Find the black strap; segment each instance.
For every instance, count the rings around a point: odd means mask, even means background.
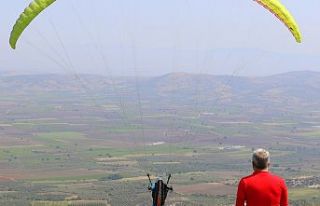
[[[150,174],[147,174],[147,176],[149,180],[150,186],[152,186],[152,182],[150,176]]]
[[[169,183],[171,178],[171,174],[169,174],[167,182],[167,186]]]

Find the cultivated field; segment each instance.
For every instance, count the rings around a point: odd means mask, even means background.
[[[169,194],[168,205],[233,205],[237,184],[240,178],[251,173],[250,154],[254,148],[263,147],[269,149],[272,154],[272,171],[286,178],[290,191],[291,205],[320,205],[320,180],[319,176],[320,166],[320,113],[317,109],[320,104],[272,99],[273,103],[250,101],[231,101],[223,99],[211,99],[209,94],[206,98],[200,92],[191,97],[167,98],[162,95],[155,96],[150,92],[141,90],[141,99],[138,99],[136,93],[127,88],[125,94],[121,88],[116,95],[110,91],[99,89],[84,93],[81,89],[43,89],[31,87],[33,89],[1,90],[0,107],[0,206],[24,205],[39,206],[96,206],[151,205],[151,196],[147,189],[148,181],[145,173],[164,176],[168,173],[173,173],[172,184],[175,191]]]

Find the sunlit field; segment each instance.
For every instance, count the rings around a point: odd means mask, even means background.
[[[143,114],[141,115],[135,94],[129,95],[122,100],[126,108],[119,106],[118,98],[106,98],[113,95],[106,93],[93,93],[94,101],[87,95],[67,89],[60,92],[51,87],[51,91],[30,94],[30,90],[17,90],[6,94],[1,101],[1,120],[0,174],[1,188],[0,197],[1,205],[81,205],[149,205],[151,196],[147,189],[148,182],[146,174],[160,175],[173,174],[172,183],[175,190],[169,194],[168,203],[178,205],[230,205],[234,203],[237,184],[241,177],[251,173],[251,153],[254,148],[264,147],[270,150],[272,155],[272,171],[286,178],[289,188],[291,205],[312,205],[318,201],[319,183],[318,173],[320,166],[318,157],[320,140],[317,135],[320,131],[317,123],[320,117],[320,113],[311,107],[300,107],[300,103],[290,104],[290,111],[276,107],[278,103],[272,99],[255,106],[251,100],[243,101],[216,100],[215,96],[200,97],[200,93],[184,103],[178,98],[164,98],[160,95],[152,93],[143,95],[141,106]],[[206,103],[193,106],[201,97]]]

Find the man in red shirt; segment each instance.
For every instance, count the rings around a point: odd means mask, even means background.
[[[269,152],[263,149],[259,149],[254,152],[252,158],[252,163],[254,172],[249,176],[242,178],[239,184],[238,189],[237,195],[236,206],[288,206],[288,193],[285,181],[281,178],[272,174],[269,172],[270,162],[270,156]]]

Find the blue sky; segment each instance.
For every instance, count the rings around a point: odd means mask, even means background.
[[[13,0],[2,2],[0,23],[2,28],[0,32],[1,49],[0,62],[0,72],[7,71],[14,73],[39,72],[78,73],[91,73],[121,75],[159,75],[171,72],[185,72],[219,74],[258,75],[266,75],[299,70],[309,70],[320,71],[320,1],[314,0],[297,1],[287,0],[281,0],[293,14],[300,25],[304,40],[303,44],[297,44],[285,26],[266,10],[251,0],[112,0],[59,0],[35,20],[25,32],[18,44],[17,50],[11,50],[8,45],[8,37],[12,27],[18,15],[30,1],[22,1]]]

